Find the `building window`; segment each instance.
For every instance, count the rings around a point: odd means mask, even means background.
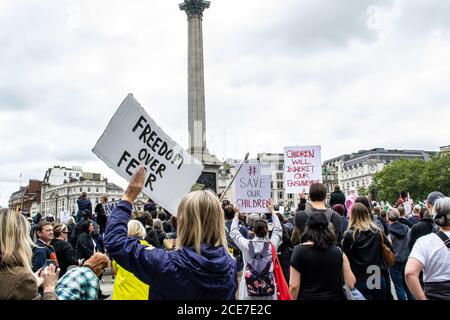
[[[284,164],[283,163],[279,163],[281,164],[278,164],[278,170],[282,170],[283,172],[284,168]]]
[[[288,199],[293,199],[293,194],[288,194]]]
[[[99,188],[96,188],[96,192],[99,192]]]
[[[279,191],[281,192],[278,192],[278,197],[279,199],[283,199],[283,192]]]
[[[277,182],[277,189],[283,189],[283,182]]]
[[[277,173],[276,175],[276,179],[280,180],[283,179],[283,173]]]
[[[87,191],[90,192],[91,190],[91,188],[89,186]]]
[[[273,200],[273,192],[271,192],[271,197]]]
[[[82,192],[82,188],[80,188],[80,192]]]
[[[79,177],[79,173],[76,173],[76,177]]]
[[[69,177],[72,177],[72,173],[69,173]]]
[[[67,172],[64,172],[64,176],[67,176]]]
[[[115,198],[112,198],[112,201],[115,201]]]

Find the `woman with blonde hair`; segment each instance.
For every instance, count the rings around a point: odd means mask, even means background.
[[[73,265],[78,266],[79,262],[74,255],[74,251],[72,245],[68,241],[68,237],[69,233],[67,225],[60,223],[55,223],[53,227],[53,232],[54,238],[51,242],[51,245],[54,247],[57,258],[58,263],[61,270],[60,273],[60,278],[66,273],[69,266]]]
[[[122,267],[115,261],[113,259],[112,266],[116,273],[116,277],[114,283],[113,295],[112,300],[147,300],[149,293],[149,286],[141,281],[128,271]],[[128,223],[128,237],[139,239],[140,244],[146,246],[150,246],[147,241],[143,240],[146,234],[145,227],[137,220],[130,220]]]
[[[100,284],[99,278],[109,264],[110,262],[107,256],[103,253],[97,252],[92,255],[88,260],[84,261],[82,266],[71,269],[62,277],[59,280],[56,287],[55,292],[60,300],[97,300]]]
[[[361,203],[355,202],[352,207],[351,215],[348,228],[343,237],[342,248],[350,263],[351,269],[356,278],[356,282],[355,286],[364,296],[368,300],[385,300],[386,296],[386,278],[382,275],[382,270],[385,266],[381,251],[381,241],[383,240],[385,244],[391,247],[388,239],[383,236],[381,231],[373,221],[371,214],[365,205]],[[373,281],[368,280],[370,276]],[[369,286],[368,283],[374,284]]]
[[[41,284],[43,288],[43,300],[56,300],[57,298],[54,291],[59,272],[55,272],[56,267],[51,265],[39,270],[34,274],[32,270],[31,260],[32,256],[32,247],[35,246],[30,237],[30,226],[25,216],[18,212],[4,208],[0,208],[0,300],[21,300],[42,299],[38,292],[38,288]]]
[[[228,252],[222,208],[216,195],[210,191],[205,190],[192,192],[185,196],[178,207],[177,220],[178,225],[177,236],[177,250],[167,252],[163,249],[151,248],[141,245],[139,240],[127,237],[127,225],[132,209],[132,204],[142,190],[146,174],[146,169],[142,167],[132,177],[123,197],[110,216],[106,227],[105,238],[106,247],[111,257],[145,283],[150,285],[149,299],[175,299],[182,300],[205,299],[233,299],[237,290],[236,275],[236,262]]]

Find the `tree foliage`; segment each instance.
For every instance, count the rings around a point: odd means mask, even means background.
[[[397,160],[385,166],[382,171],[375,174],[373,178],[373,185],[377,188],[379,200],[384,200],[394,204],[398,198],[401,191],[409,192],[410,196],[416,201],[426,199],[429,192],[436,191],[440,191],[446,195],[450,194],[450,155],[436,155],[428,161],[424,161],[416,159],[412,160],[403,159]]]

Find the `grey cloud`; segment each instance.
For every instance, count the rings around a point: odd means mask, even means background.
[[[289,56],[300,56],[309,55],[324,50],[333,50],[344,48],[353,40],[372,42],[377,39],[377,34],[367,27],[368,14],[367,10],[370,6],[375,5],[385,8],[389,8],[395,0],[350,0],[345,2],[326,0],[316,1],[286,1],[281,11],[276,11],[268,22],[262,25],[256,23],[247,29],[239,30],[239,33],[235,34],[233,39],[226,39],[230,42],[223,42],[221,47],[216,52],[216,60],[223,59],[222,53],[228,58],[236,57],[236,52],[246,55],[257,55],[263,58],[268,59],[274,55]],[[249,19],[252,19],[252,12],[249,12]],[[227,50],[222,49],[227,46]]]
[[[29,101],[28,96],[18,88],[9,88],[0,86],[0,111],[19,111],[25,109],[29,106]]]
[[[444,36],[448,37],[448,34],[450,30],[450,21],[449,17],[450,7],[450,2],[445,0],[429,0],[425,1],[419,0],[396,0],[396,4],[398,16],[396,22],[399,32],[412,37],[417,37],[425,35],[431,31],[435,31],[440,30]]]

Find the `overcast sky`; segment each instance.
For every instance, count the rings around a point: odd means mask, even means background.
[[[220,159],[241,158],[248,151],[254,159],[258,152],[282,152],[285,145],[322,145],[322,161],[343,154],[376,147],[435,150],[450,143],[450,0],[286,0],[282,1],[256,0],[213,0],[203,19],[207,132],[208,149]],[[126,186],[125,182],[94,155],[91,150],[127,93],[133,93],[149,114],[180,145],[187,148],[187,21],[185,13],[178,9],[179,0],[85,0],[0,0],[0,205],[7,205],[10,194],[18,189],[20,172],[24,184],[30,179],[43,179],[46,169],[55,165],[81,165],[84,171],[100,172],[121,186]]]

